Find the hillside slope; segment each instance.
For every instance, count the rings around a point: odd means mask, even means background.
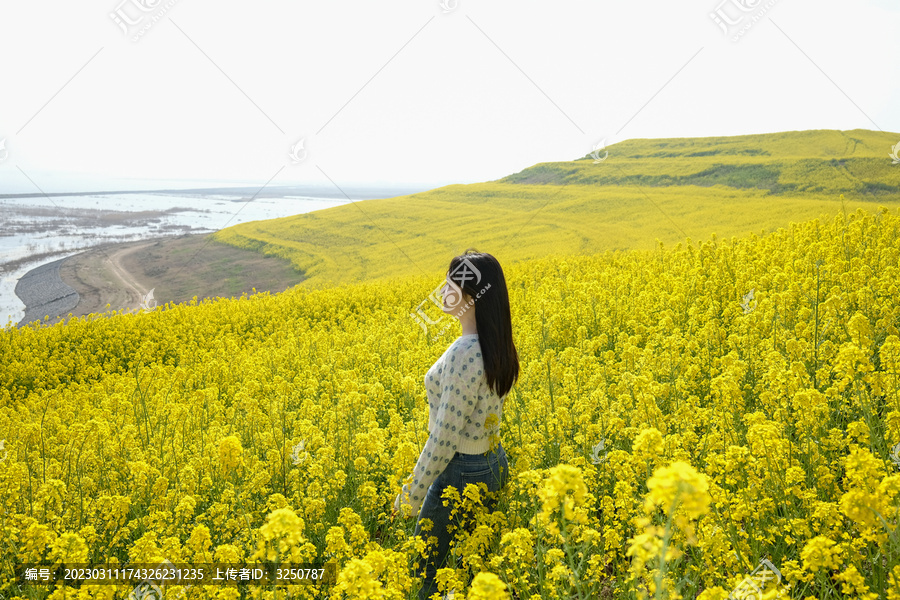
[[[763,189],[777,195],[801,193],[834,193],[857,194],[863,197],[900,194],[900,172],[888,157],[891,146],[899,137],[895,134],[862,130],[839,131],[824,130],[711,138],[682,138],[659,140],[627,140],[608,148],[610,165],[616,165],[615,169],[597,169],[591,154],[571,162],[542,163],[501,179],[499,183],[526,184],[536,183],[547,184],[673,186],[696,185],[705,187],[719,185],[741,189]]]
[[[573,161],[542,163],[493,182],[446,186],[421,193],[386,199],[363,201],[282,219],[244,223],[215,233],[214,240],[288,259],[308,277],[301,285],[311,288],[360,281],[399,277],[411,273],[442,275],[452,255],[471,247],[494,254],[505,264],[548,254],[586,254],[619,249],[650,249],[659,241],[671,245],[686,238],[705,239],[714,233],[721,237],[742,236],[841,211],[870,210],[900,204],[900,169],[891,164],[888,153],[900,134],[855,130],[846,132],[825,130],[727,137],[629,140],[609,147],[607,159],[597,163],[590,155]]]

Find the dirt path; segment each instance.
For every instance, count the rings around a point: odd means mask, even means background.
[[[140,307],[149,290],[136,280],[128,270],[126,270],[122,263],[123,258],[139,250],[154,245],[155,241],[151,241],[140,245],[133,245],[117,248],[106,257],[105,262],[112,274],[123,284],[124,288],[133,291],[134,295],[132,308],[136,310]]]

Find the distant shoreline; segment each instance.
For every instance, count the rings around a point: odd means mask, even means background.
[[[422,192],[433,188],[409,187],[360,187],[344,186],[339,190],[333,187],[288,186],[248,187],[240,187],[134,190],[98,191],[63,192],[0,194],[0,199],[11,199],[22,198],[27,199],[48,197],[137,194],[174,194],[197,195],[231,195],[248,196],[256,198],[265,197],[284,197],[288,195],[299,195],[320,198],[340,198],[348,200],[344,192],[348,192],[351,197],[349,201],[367,199],[388,198]]]

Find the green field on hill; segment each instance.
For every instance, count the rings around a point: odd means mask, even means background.
[[[494,254],[504,264],[552,254],[580,255],[620,249],[652,249],[659,241],[670,246],[686,239],[707,240],[712,234],[726,238],[774,230],[820,216],[900,205],[900,168],[887,156],[900,134],[862,130],[842,131],[825,130],[708,138],[636,139],[614,144],[598,154],[606,159],[597,163],[591,154],[573,161],[541,163],[493,182],[450,185],[425,192],[392,198],[363,201],[281,219],[243,223],[215,233],[214,240],[287,259],[308,278],[301,285],[311,288],[443,271],[450,256],[471,247]]]

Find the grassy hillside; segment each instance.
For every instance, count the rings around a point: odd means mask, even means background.
[[[609,147],[608,164],[617,168],[598,169],[590,155],[568,162],[543,163],[501,179],[500,183],[523,184],[570,184],[600,186],[618,185],[663,186],[724,186],[743,190],[762,189],[775,195],[843,193],[863,199],[884,196],[896,198],[900,192],[900,172],[888,157],[892,144],[900,138],[897,134],[859,130],[843,132],[826,130],[711,138],[693,138],[654,140],[629,140]]]
[[[410,273],[443,273],[450,256],[472,246],[496,255],[504,264],[545,255],[549,249],[560,254],[590,254],[610,249],[652,249],[658,240],[669,245],[687,238],[729,237],[775,229],[826,214],[897,205],[900,200],[900,169],[892,165],[888,153],[900,134],[858,131],[813,131],[714,138],[631,140],[608,147],[608,159],[596,164],[590,156],[567,162],[542,163],[496,181],[465,185],[450,185],[426,192],[393,198],[365,201],[282,219],[244,223],[215,233],[215,240],[288,259],[309,278],[301,285],[311,287],[403,276]]]

